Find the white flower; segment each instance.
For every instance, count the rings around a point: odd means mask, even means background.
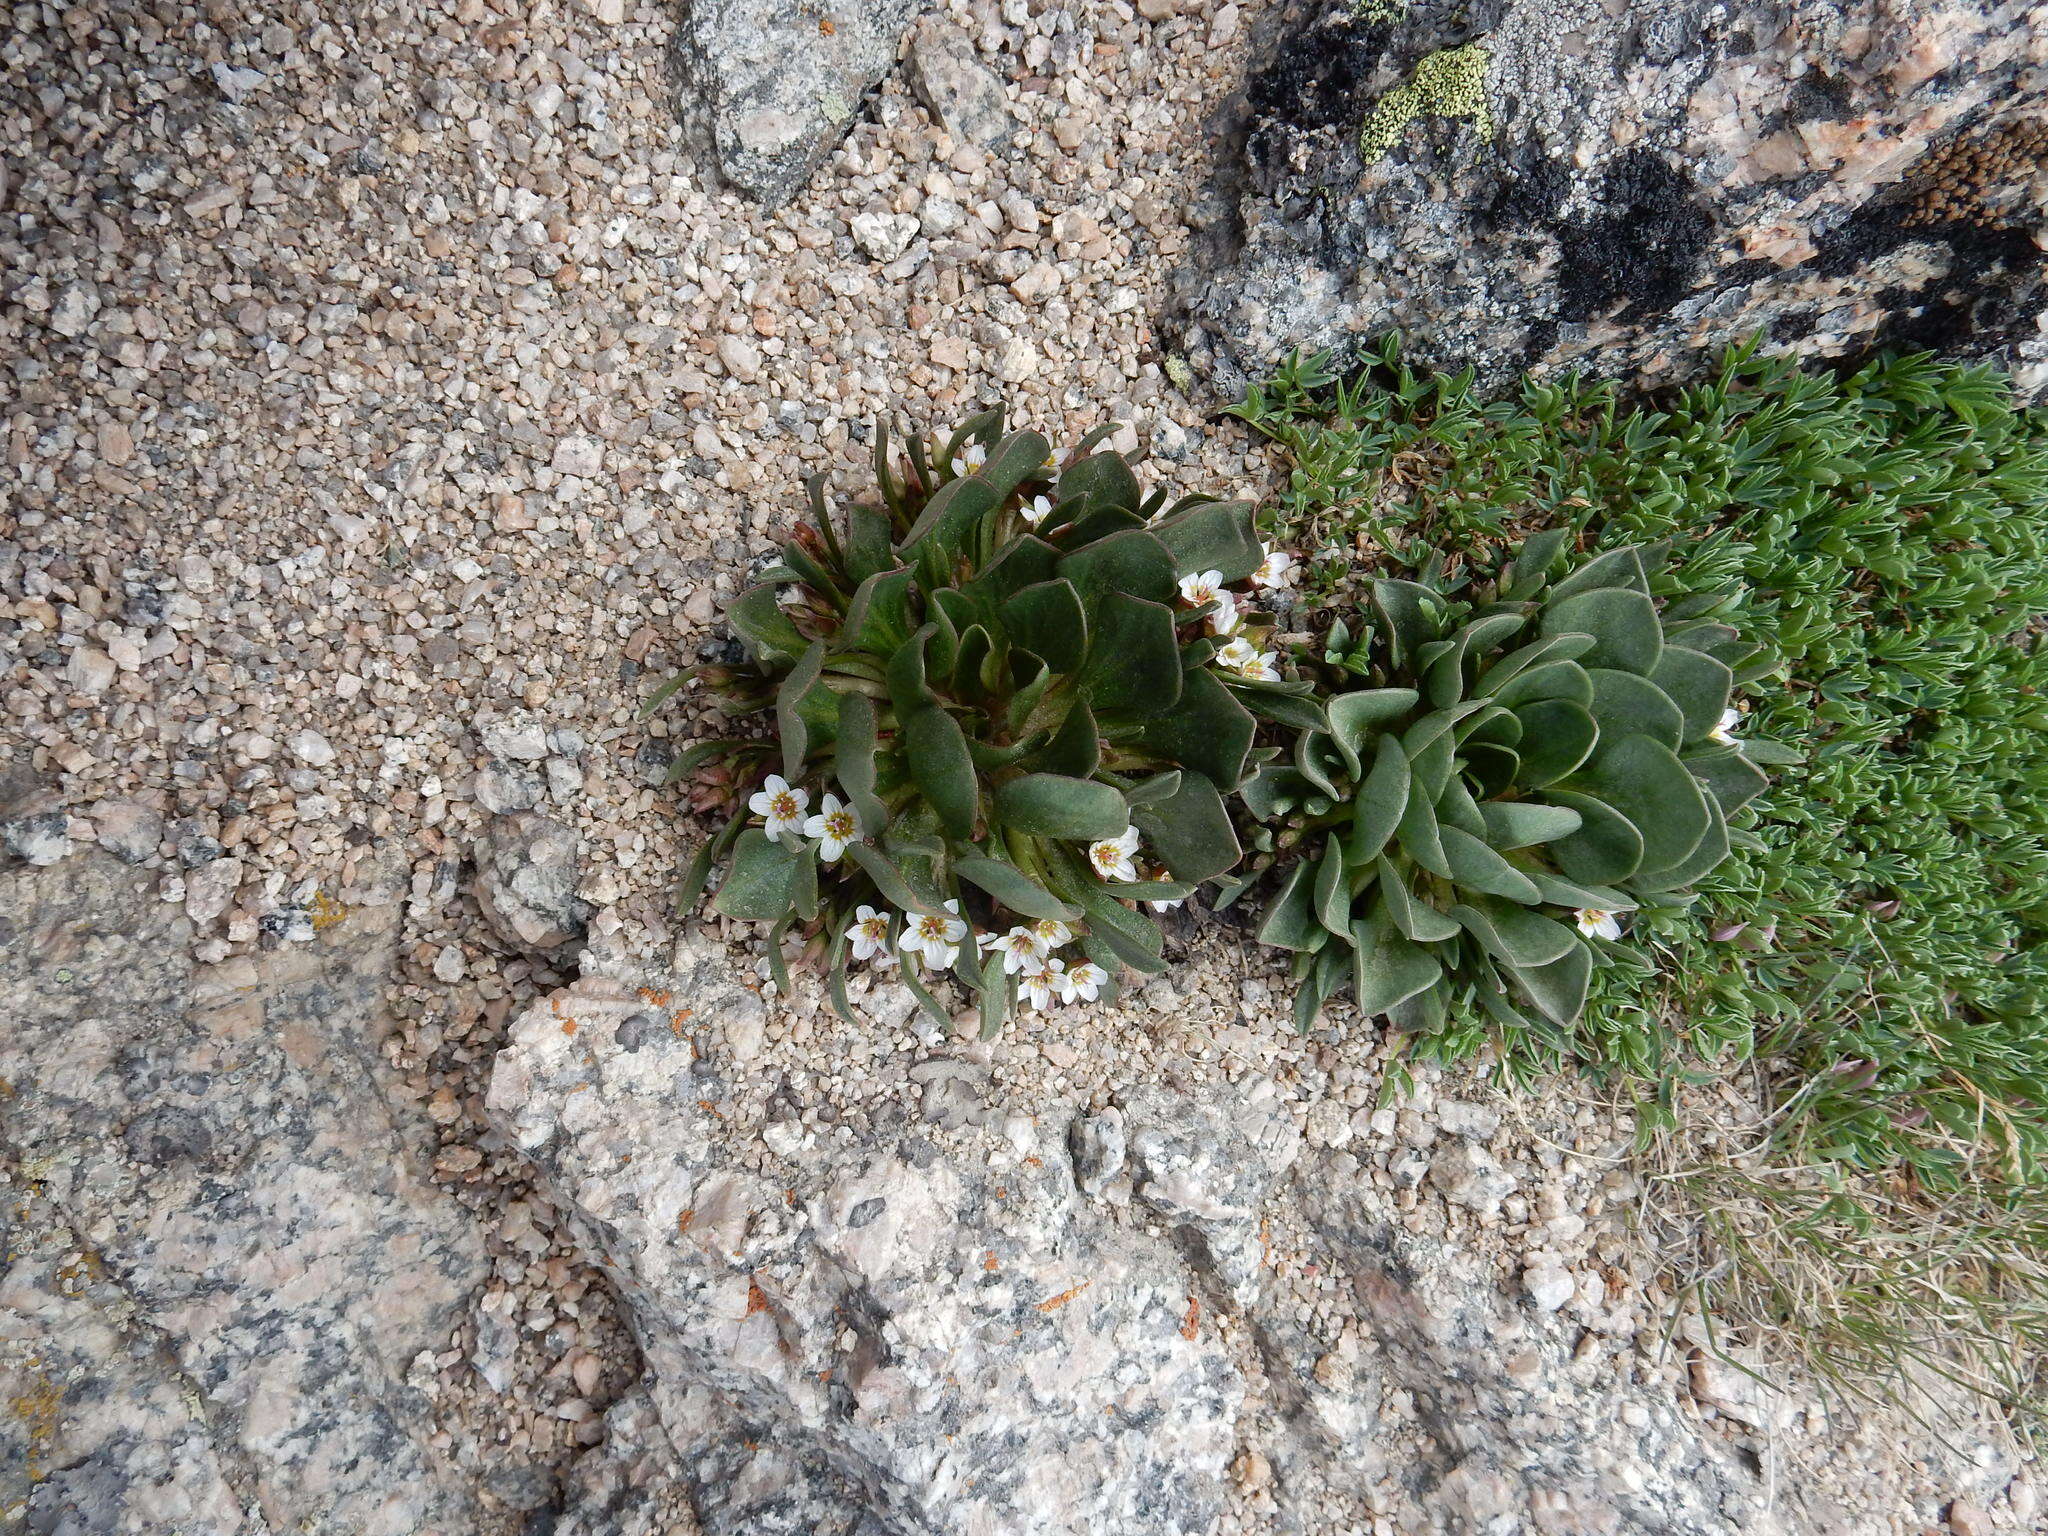
[[[971,442],[965,446],[959,454],[954,456],[950,465],[952,473],[956,478],[973,474],[986,464],[987,450],[985,446],[977,442]]]
[[[980,937],[978,943],[983,950],[999,950],[1003,957],[1003,968],[1006,974],[1037,974],[1045,969],[1045,953],[1035,932],[1028,926],[1016,926],[1003,935],[986,934]]]
[[[1185,897],[1178,898],[1150,900],[1147,904],[1153,912],[1162,912],[1177,908],[1184,904]]]
[[[1228,642],[1217,651],[1215,659],[1218,664],[1250,680],[1279,681],[1279,675],[1275,665],[1276,653],[1268,651],[1261,651],[1241,637]]]
[[[1139,836],[1136,828],[1129,828],[1117,838],[1093,842],[1088,849],[1091,864],[1098,877],[1107,882],[1130,882],[1137,878],[1134,860],[1139,844]]]
[[[1039,494],[1020,507],[1021,514],[1027,524],[1034,528],[1040,525],[1053,510],[1053,503],[1047,495]]]
[[[1741,711],[1733,706],[1724,710],[1717,724],[1708,734],[1710,739],[1719,743],[1731,745],[1739,744],[1733,732],[1742,720]]]
[[[1208,616],[1207,623],[1211,634],[1226,635],[1236,630],[1240,621],[1235,595],[1227,591],[1220,591],[1215,596],[1216,610]]]
[[[1608,911],[1595,908],[1577,909],[1575,916],[1578,929],[1584,936],[1615,940],[1621,936],[1621,927],[1615,915]]]
[[[802,605],[805,600],[805,590],[800,584],[786,584],[777,593],[776,602],[780,607],[788,608]]]
[[[861,830],[856,814],[850,806],[842,805],[835,795],[828,792],[822,796],[821,813],[810,816],[802,828],[804,835],[820,840],[819,858],[828,865],[840,858],[847,845],[861,840]]]
[[[1293,573],[1298,559],[1288,551],[1264,549],[1264,557],[1261,564],[1251,577],[1253,584],[1261,589],[1274,590],[1291,584],[1294,578]]]
[[[960,942],[968,933],[967,925],[958,918],[958,902],[950,900],[944,904],[945,915],[918,914],[909,917],[898,947],[919,956],[924,969],[942,971],[952,966],[957,956]]]
[[[1046,955],[1072,941],[1074,932],[1067,923],[1058,920],[1040,919],[1029,925],[1038,940],[1041,954]]]
[[[1191,607],[1198,607],[1217,599],[1223,590],[1223,578],[1220,570],[1214,569],[1182,577],[1179,583],[1179,591],[1184,602]]]
[[[769,775],[765,781],[764,788],[753,795],[749,802],[750,811],[764,819],[766,834],[771,841],[778,841],[784,833],[796,835],[803,831],[808,792],[800,788],[792,788],[781,775]]]
[[[1041,1012],[1049,1011],[1053,1005],[1056,985],[1062,961],[1052,960],[1049,969],[1021,976],[1017,984],[1017,993],[1020,1003],[1030,1009]]]
[[[1091,1002],[1097,1000],[1101,988],[1109,979],[1107,971],[1091,962],[1084,962],[1069,969],[1054,970],[1050,979],[1062,1002],[1070,1004],[1078,1000]]]
[[[854,923],[847,931],[852,949],[852,958],[858,962],[878,957],[883,965],[892,962],[894,958],[889,949],[890,915],[885,911],[879,911],[864,903],[857,908]]]

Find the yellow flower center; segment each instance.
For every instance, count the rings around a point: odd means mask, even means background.
[[[843,811],[830,814],[825,819],[825,825],[828,835],[837,841],[847,841],[853,838],[856,828],[851,814]]]
[[[771,797],[771,808],[777,819],[792,819],[797,815],[799,807],[792,793],[784,792]]]

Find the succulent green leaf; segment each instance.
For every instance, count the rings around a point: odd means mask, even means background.
[[[1575,930],[1512,902],[1484,898],[1452,906],[1450,915],[1494,957],[1515,969],[1538,969],[1562,957],[1579,942]]]
[[[807,643],[785,611],[776,601],[776,588],[771,585],[759,585],[742,591],[728,608],[728,619],[752,656],[761,663],[792,661],[801,654]]]
[[[848,529],[844,549],[847,573],[856,584],[897,564],[892,544],[893,528],[886,510],[871,506],[856,506],[848,513]]]
[[[888,655],[906,642],[917,626],[909,603],[915,575],[908,567],[876,573],[862,581],[850,602],[838,639],[841,648],[866,651],[878,655]]]
[[[1638,904],[1625,893],[1613,886],[1594,884],[1581,885],[1543,871],[1533,869],[1527,872],[1540,889],[1544,903],[1576,909],[1591,909],[1609,912],[1626,912],[1636,910]]]
[[[1061,502],[1078,497],[1091,509],[1109,507],[1135,512],[1140,504],[1141,493],[1135,476],[1122,456],[1111,450],[1088,455],[1067,467],[1058,478],[1056,499]]]
[[[1580,813],[1569,808],[1528,801],[1492,801],[1480,805],[1487,842],[1497,849],[1512,849],[1548,843],[1577,831],[1583,822]]]
[[[743,812],[732,817],[718,834],[701,845],[686,866],[679,881],[676,899],[676,909],[679,914],[686,914],[695,907],[702,894],[714,864],[723,856],[746,827],[746,818]]]
[[[1526,621],[1522,612],[1494,612],[1467,622],[1451,639],[1446,650],[1430,662],[1425,672],[1425,684],[1432,707],[1440,709],[1457,703],[1467,695],[1468,659],[1520,630]]]
[[[1441,595],[1417,583],[1393,579],[1379,579],[1371,584],[1370,602],[1381,623],[1392,665],[1404,669],[1414,661],[1422,646],[1437,638],[1444,610]]]
[[[1323,943],[1325,931],[1317,916],[1314,898],[1316,864],[1304,858],[1293,865],[1279,893],[1270,904],[1257,934],[1259,942],[1295,951],[1306,951]]]
[[[996,786],[994,801],[996,817],[1005,825],[1038,836],[1089,841],[1119,837],[1130,825],[1130,815],[1122,795],[1111,785],[1050,773],[1031,773]]]
[[[1091,612],[1102,597],[1112,592],[1171,606],[1178,592],[1173,557],[1159,539],[1143,529],[1128,529],[1111,534],[1061,556],[1058,568],[1060,576],[1072,582]]]
[[[1328,701],[1325,710],[1331,733],[1351,775],[1356,778],[1362,770],[1362,755],[1366,740],[1372,731],[1389,727],[1417,705],[1420,696],[1415,689],[1398,687],[1357,690],[1337,695]]]
[[[1477,794],[1490,798],[1503,793],[1516,781],[1520,767],[1520,754],[1511,748],[1483,742],[1466,747],[1464,762],[1465,773]]]
[[[1406,937],[1417,942],[1437,942],[1454,937],[1460,930],[1455,920],[1413,892],[1404,874],[1393,861],[1382,854],[1376,862],[1379,892],[1391,919]]]
[[[1252,717],[1211,672],[1184,674],[1181,702],[1173,712],[1139,721],[1126,738],[1139,749],[1203,775],[1225,792],[1234,792],[1244,777],[1246,760],[1256,728]]]
[[[1049,741],[1026,765],[1032,770],[1086,780],[1092,778],[1101,762],[1101,745],[1094,716],[1086,699],[1075,698],[1064,719]]]
[[[1026,721],[1037,711],[1053,680],[1053,673],[1041,659],[1027,649],[1014,646],[1009,654],[1013,690],[1010,704],[1004,717],[1007,728],[1014,733],[1022,730]]]
[[[1204,503],[1151,524],[1151,530],[1173,555],[1177,577],[1218,569],[1226,585],[1249,579],[1264,561],[1264,551],[1253,527],[1253,504],[1245,501]]]
[[[1123,791],[1126,804],[1132,807],[1159,803],[1170,799],[1179,792],[1183,776],[1179,770],[1168,770],[1126,786]]]
[[[1654,602],[1646,592],[1623,588],[1598,588],[1551,601],[1542,612],[1540,625],[1543,635],[1573,633],[1593,635],[1596,644],[1582,659],[1587,668],[1613,668],[1646,676],[1654,669],[1663,646],[1662,630]]]
[[[988,631],[983,625],[977,623],[962,629],[959,649],[954,661],[952,672],[952,691],[956,699],[977,704],[983,701],[991,688],[993,667],[996,659],[993,642]]]
[[[934,493],[898,546],[904,555],[918,560],[927,570],[936,573],[935,561],[949,561],[965,552],[976,529],[1004,499],[986,480],[971,476],[950,481]],[[935,579],[929,584],[936,588],[942,584]]]
[[[1541,590],[1547,576],[1572,536],[1570,528],[1555,528],[1537,533],[1525,540],[1503,576],[1502,587],[1504,595],[1526,599]]]
[[[1079,687],[1097,710],[1135,716],[1157,716],[1173,710],[1184,685],[1173,611],[1164,604],[1110,591],[1097,596],[1088,656],[1080,672]]]
[[[1353,865],[1362,865],[1379,854],[1402,822],[1411,794],[1412,772],[1409,760],[1397,740],[1390,736],[1381,736],[1372,768],[1363,782],[1354,803],[1352,828],[1347,853]]]
[[[1225,677],[1225,686],[1252,712],[1295,729],[1315,731],[1327,729],[1327,722],[1322,708],[1310,698],[1299,696],[1279,685],[1235,677]],[[1184,649],[1182,657],[1184,671],[1188,669],[1189,656],[1196,646],[1213,646],[1213,642],[1205,638]]]
[[[1709,826],[1692,852],[1674,864],[1660,871],[1640,873],[1633,883],[1638,891],[1647,894],[1669,893],[1689,887],[1710,873],[1726,859],[1730,851],[1730,840],[1727,825],[1718,804],[1710,794],[1703,799],[1709,818]]]
[[[1577,661],[1554,661],[1533,666],[1513,677],[1491,695],[1492,702],[1517,711],[1527,704],[1541,699],[1565,699],[1589,707],[1592,700],[1592,685],[1585,669]]]
[[[1721,746],[1687,753],[1682,760],[1719,806],[1724,816],[1729,816],[1768,787],[1769,778],[1736,747]]]
[[[1680,645],[1666,644],[1651,679],[1671,699],[1683,716],[1683,741],[1688,744],[1704,740],[1717,725],[1727,709],[1733,685],[1733,673],[1724,662]]]
[[[1000,951],[992,951],[983,965],[981,973],[980,1020],[979,1038],[984,1041],[993,1039],[999,1031],[1011,1004],[1011,978],[1003,967],[1003,958]]]
[[[1376,901],[1369,916],[1353,926],[1353,982],[1356,1005],[1362,1016],[1378,1016],[1437,983],[1443,971],[1436,954],[1406,937],[1395,925],[1383,901]]]
[[[887,812],[875,792],[878,745],[878,725],[874,702],[864,694],[850,691],[839,696],[839,718],[834,767],[835,775],[865,834],[874,835],[886,824]]]
[[[1293,1006],[1293,1021],[1297,1033],[1305,1035],[1309,1032],[1320,1009],[1342,986],[1346,978],[1345,960],[1350,952],[1342,945],[1329,945],[1320,951],[1308,965]]]
[[[1295,738],[1294,755],[1296,768],[1309,783],[1333,800],[1341,796],[1332,775],[1339,769],[1335,747],[1325,732],[1303,732]]]
[[[847,846],[846,855],[870,878],[887,901],[905,912],[935,915],[942,909],[935,892],[922,890],[903,865],[879,848],[866,842]]]
[[[777,921],[791,914],[805,854],[791,843],[770,840],[761,828],[749,827],[741,833],[733,847],[731,863],[711,907],[720,914],[740,920]]]
[[[1024,589],[1055,578],[1059,552],[1043,539],[1026,533],[1007,544],[975,579],[964,584],[960,590],[990,611],[1000,611],[1003,600]]]
[[[1394,831],[1395,840],[1407,855],[1426,870],[1445,878],[1452,875],[1452,866],[1442,843],[1440,826],[1427,785],[1411,778],[1411,786]]]
[[[1239,861],[1242,851],[1228,811],[1216,786],[1200,773],[1188,771],[1181,774],[1177,791],[1167,798],[1132,803],[1130,815],[1146,843],[1177,881],[1196,883],[1222,875]]]
[[[1458,777],[1452,777],[1435,797],[1435,809],[1439,823],[1446,827],[1454,827],[1474,837],[1485,839],[1486,825],[1478,804],[1472,794]]]
[[[1072,583],[1061,578],[1022,588],[1000,604],[1000,617],[1011,643],[1043,659],[1055,673],[1078,671],[1088,651],[1089,628],[1081,597]]]
[[[980,855],[957,855],[952,863],[953,870],[961,878],[979,887],[1005,907],[1025,917],[1071,922],[1080,917],[1080,909],[1055,897],[1036,881],[1009,862]]]
[[[1472,691],[1475,697],[1495,695],[1514,678],[1537,666],[1579,660],[1597,643],[1591,635],[1562,634],[1543,637],[1511,651],[1487,668]]]
[[[1674,867],[1691,854],[1710,829],[1711,819],[1705,796],[1699,784],[1670,748],[1645,736],[1630,736],[1604,745],[1576,780],[1634,824],[1644,836],[1641,875],[1656,876]],[[1562,865],[1566,874],[1578,878],[1604,878],[1578,875],[1569,865]]]
[[[1496,706],[1477,714],[1461,724],[1456,734],[1466,746],[1493,745],[1514,749],[1519,747],[1524,733],[1521,719],[1513,711]]]
[[[1552,586],[1549,596],[1552,601],[1599,589],[1624,588],[1649,596],[1650,588],[1642,551],[1635,546],[1604,553],[1583,564]]]
[[[1526,703],[1514,712],[1523,729],[1516,783],[1525,791],[1544,788],[1577,770],[1592,755],[1599,738],[1599,729],[1587,707],[1576,701],[1554,698]]]
[[[825,644],[823,640],[813,641],[778,687],[776,697],[776,715],[784,775],[793,782],[801,777],[809,744],[809,726],[799,707],[805,696],[818,681],[824,660]]]
[[[1643,833],[1627,816],[1607,802],[1589,795],[1554,787],[1546,791],[1549,799],[1582,815],[1580,830],[1551,844],[1550,851],[1565,875],[1573,881],[1595,884],[1612,884],[1628,879],[1642,866],[1644,853]]]
[[[1322,855],[1316,862],[1313,889],[1313,907],[1317,920],[1335,936],[1348,943],[1351,937],[1351,896],[1345,863],[1340,845],[1333,839],[1326,842]]]
[[[931,704],[934,697],[927,678],[927,658],[929,642],[936,632],[936,625],[926,623],[890,657],[887,668],[887,684],[892,704],[900,719]]]
[[[1042,468],[1052,448],[1046,437],[1036,431],[1022,430],[1005,436],[989,454],[977,476],[994,490],[999,500],[1007,500],[1025,480]]]
[[[1507,967],[1507,973],[1537,1010],[1557,1024],[1567,1027],[1575,1022],[1585,1006],[1592,966],[1592,951],[1582,942],[1578,942],[1560,958],[1545,966],[1527,969]]]
[[[1442,849],[1449,866],[1449,874],[1458,886],[1532,904],[1540,899],[1540,892],[1526,874],[1517,869],[1479,838],[1456,827],[1444,826],[1439,829]]]
[[[1639,736],[1656,741],[1675,751],[1683,737],[1684,723],[1680,709],[1657,684],[1632,672],[1594,667],[1586,673],[1594,688],[1589,710],[1598,728],[1603,753],[1624,737]]]
[[[1238,793],[1254,817],[1260,820],[1269,820],[1299,806],[1315,790],[1297,768],[1285,764],[1266,764],[1243,785]]]
[[[944,709],[927,704],[899,718],[912,778],[952,837],[972,838],[979,815],[979,797],[975,770],[960,721]]]

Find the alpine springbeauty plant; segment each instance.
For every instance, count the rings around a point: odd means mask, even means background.
[[[783,987],[782,941],[793,928],[807,935],[843,1013],[847,964],[895,965],[934,1017],[945,1018],[929,988],[945,974],[979,995],[984,1031],[994,1031],[1016,1003],[1041,1009],[1109,994],[1120,970],[1160,971],[1163,936],[1147,909],[1173,904],[1237,864],[1242,852],[1225,802],[1243,783],[1256,720],[1295,690],[1274,681],[1271,617],[1257,610],[1256,591],[1288,574],[1254,535],[1250,503],[1143,493],[1129,464],[1093,434],[1062,460],[1037,431],[1007,432],[997,409],[972,418],[941,443],[911,437],[898,454],[875,432],[875,496],[835,518],[813,480],[810,518],[728,614],[751,659],[746,666],[693,668],[664,687],[654,705],[695,676],[712,686],[728,719],[770,714],[773,735],[721,737],[689,748],[670,773],[693,778],[692,804],[734,812],[686,872],[683,905],[694,905],[718,860],[726,860],[713,911],[772,924],[768,955]]]
[[[1348,985],[1360,1011],[1424,1033],[1479,1012],[1521,1031],[1568,1027],[1578,1018],[1603,947],[1622,940],[1629,915],[1644,907],[1677,908],[1730,851],[1728,817],[1767,785],[1733,734],[1735,686],[1770,673],[1777,663],[1716,618],[1734,603],[1730,593],[1703,593],[1660,604],[1651,586],[1666,557],[1662,545],[1613,549],[1553,580],[1570,534],[1560,529],[1530,538],[1496,579],[1457,599],[1433,581],[1374,580],[1368,618],[1331,627],[1322,656],[1300,659],[1323,678],[1363,684],[1331,692],[1285,753],[1268,758],[1243,795],[1264,822],[1264,860],[1293,859],[1259,937],[1297,953],[1299,1023]]]

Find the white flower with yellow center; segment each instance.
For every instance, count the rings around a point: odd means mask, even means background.
[[[1220,570],[1213,569],[1183,577],[1179,581],[1179,589],[1183,602],[1192,608],[1198,608],[1225,595],[1223,577]]]
[[[1296,556],[1286,551],[1263,549],[1263,561],[1250,579],[1256,587],[1267,590],[1276,590],[1291,584],[1294,578],[1294,569],[1298,562]]]
[[[820,813],[810,816],[803,826],[804,835],[820,840],[819,857],[823,863],[832,864],[841,857],[847,845],[861,840],[861,830],[857,815],[851,807],[842,804],[833,793],[827,792],[822,796]]]
[[[1233,633],[1239,626],[1240,616],[1235,595],[1227,591],[1219,591],[1215,597],[1216,608],[1207,618],[1207,626],[1212,634],[1220,636]]]
[[[1053,503],[1048,496],[1040,494],[1025,502],[1020,509],[1021,515],[1027,524],[1034,528],[1040,526],[1053,510]]]
[[[1101,987],[1109,981],[1107,971],[1091,962],[1084,962],[1069,969],[1055,970],[1050,977],[1053,987],[1063,1003],[1071,1004],[1077,1001],[1095,1001],[1099,996]]]
[[[1259,650],[1247,640],[1240,637],[1228,642],[1217,651],[1215,659],[1219,665],[1250,680],[1279,681],[1279,675],[1276,665],[1276,653]]]
[[[1718,743],[1730,745],[1738,745],[1738,738],[1733,734],[1735,729],[1742,721],[1742,713],[1738,708],[1730,707],[1724,709],[1717,724],[1708,733],[1710,739]]]
[[[1033,930],[1026,926],[1016,926],[1003,935],[984,934],[976,941],[982,950],[1001,952],[1005,974],[1035,974],[1045,969],[1045,955]]]
[[[1090,863],[1098,877],[1107,882],[1130,882],[1137,878],[1134,858],[1139,846],[1139,834],[1135,828],[1128,828],[1120,837],[1092,842],[1088,851]]]
[[[772,841],[778,841],[785,832],[793,837],[803,832],[808,793],[804,789],[791,787],[781,775],[769,775],[765,781],[764,787],[750,798],[749,809],[764,819],[766,835]]]
[[[987,448],[980,443],[971,441],[951,461],[951,471],[956,478],[973,474],[983,467],[987,460]]]
[[[1621,926],[1615,914],[1606,910],[1594,908],[1576,909],[1575,917],[1576,925],[1583,936],[1615,940],[1621,936]]]
[[[942,972],[954,964],[960,944],[968,932],[966,923],[958,918],[958,902],[950,900],[944,904],[944,915],[918,914],[910,916],[898,947],[918,956],[923,968]]]
[[[1071,942],[1074,936],[1073,931],[1068,924],[1060,920],[1040,919],[1029,925],[1038,941],[1041,955],[1048,955],[1054,950]]]
[[[879,957],[881,964],[893,963],[894,957],[889,948],[890,916],[886,911],[879,911],[863,903],[856,909],[855,921],[847,931],[854,961],[864,961]]]
[[[1018,1001],[1025,1007],[1040,1012],[1049,1011],[1054,1004],[1057,970],[1049,969],[1021,976],[1017,984]],[[1059,967],[1062,963],[1056,960],[1050,962],[1051,967]]]

